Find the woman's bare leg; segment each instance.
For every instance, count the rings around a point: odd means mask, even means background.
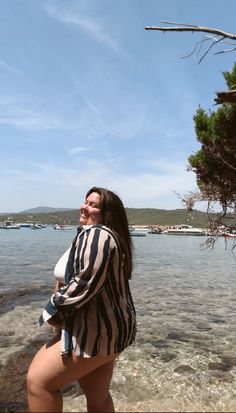
[[[89,374],[79,379],[79,383],[86,397],[87,403],[87,412],[114,412],[114,406],[112,398],[109,391],[115,360],[112,360],[93,371]]]
[[[98,356],[90,358],[82,358],[74,355],[71,357],[62,357],[60,354],[60,341],[58,341],[49,346],[43,346],[36,355],[32,362],[28,372],[27,382],[28,392],[28,402],[29,412],[62,412],[62,399],[60,391],[64,386],[89,374],[103,365],[112,362],[115,358],[115,356]],[[103,376],[99,376],[101,381],[103,381]],[[106,375],[104,380],[107,380]]]

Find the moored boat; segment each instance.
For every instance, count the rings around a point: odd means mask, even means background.
[[[189,225],[184,224],[180,225],[171,227],[167,227],[163,232],[162,230],[162,234],[171,235],[176,235],[195,236],[202,236],[206,235],[204,229],[191,226]]]
[[[53,226],[54,230],[64,230],[62,231],[73,230],[74,228],[74,226],[62,224],[57,224]]]
[[[148,227],[144,227],[132,225],[129,226],[130,235],[133,236],[145,237],[149,232],[149,228]]]
[[[20,228],[31,228],[32,224],[27,222],[22,222],[24,223],[19,223]]]
[[[0,223],[0,228],[3,229],[20,229],[20,225],[15,223],[14,222],[10,220],[6,220],[6,221]]]
[[[43,228],[41,224],[37,224],[35,223],[31,225],[31,229],[35,229],[33,230],[38,229],[42,229]]]
[[[227,232],[223,232],[221,235],[224,237],[229,238],[236,238],[236,234],[234,233]]]

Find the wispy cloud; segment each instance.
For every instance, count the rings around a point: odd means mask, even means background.
[[[10,169],[3,171],[8,177],[8,181],[14,180],[19,182],[21,188],[23,184],[35,186],[40,190],[41,196],[41,203],[55,205],[55,190],[57,194],[57,202],[60,201],[60,205],[64,207],[63,200],[67,198],[67,205],[69,199],[70,206],[76,205],[83,198],[86,191],[91,187],[95,185],[106,187],[111,189],[118,193],[124,201],[125,205],[131,207],[147,207],[166,208],[170,209],[183,207],[175,192],[183,194],[196,189],[196,183],[195,174],[185,171],[184,165],[180,167],[179,163],[173,167],[172,171],[168,170],[165,174],[154,173],[148,173],[143,170],[134,175],[125,173],[117,168],[116,169],[102,161],[88,159],[87,164],[81,168],[65,168],[51,164],[43,164],[31,163],[27,165],[27,169]],[[50,187],[54,187],[54,192],[50,196]],[[30,206],[32,201],[29,197],[28,203]]]
[[[21,73],[21,71],[5,62],[6,61],[0,60],[0,68],[1,68],[12,74],[16,75],[20,75]]]
[[[0,125],[6,125],[18,129],[22,129],[32,131],[55,130],[68,130],[72,131],[78,129],[80,125],[78,119],[72,120],[65,119],[62,115],[51,114],[47,112],[39,111],[33,109],[29,109],[22,104],[22,107],[18,106],[18,104],[13,98],[9,100],[5,99],[5,107],[4,104],[4,97],[2,101],[0,96],[0,104],[2,108],[0,116]]]
[[[50,110],[45,111],[37,110],[38,106],[47,108],[47,102],[38,102],[35,104],[29,101],[19,104],[19,96],[17,99],[6,97],[0,97],[0,104],[1,108],[0,119],[0,125],[4,125],[10,127],[21,130],[32,131],[44,131],[57,130],[75,132],[79,135],[83,136],[83,139],[92,139],[96,140],[101,137],[104,139],[114,138],[121,139],[134,137],[138,132],[142,125],[143,121],[143,111],[141,107],[139,109],[140,116],[137,116],[137,110],[131,110],[127,112],[121,112],[120,116],[114,116],[112,112],[105,109],[101,110],[84,95],[81,95],[83,102],[78,112],[72,113],[69,115],[60,111],[51,113]]]
[[[30,113],[32,114],[21,116],[17,116],[1,117],[0,120],[0,124],[4,124],[7,125],[21,129],[34,130],[40,130],[61,129],[65,129],[65,124],[60,122],[60,120],[54,118],[54,119],[47,117],[42,114],[36,114]],[[69,128],[69,124],[66,128],[66,129]]]
[[[78,146],[80,147],[75,147],[68,150],[68,153],[71,155],[76,155],[84,152],[88,152],[93,150],[93,148],[89,147],[84,147]]]
[[[77,26],[86,33],[93,38],[99,43],[103,45],[121,56],[126,58],[130,58],[129,54],[125,52],[116,39],[109,34],[107,29],[105,29],[102,20],[100,19],[85,15],[85,12],[80,12],[73,10],[65,10],[54,5],[49,2],[45,7],[47,14],[51,17],[63,23]]]

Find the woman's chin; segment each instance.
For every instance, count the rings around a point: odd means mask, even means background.
[[[84,219],[80,219],[80,225],[85,226],[83,225],[88,225],[88,220]]]

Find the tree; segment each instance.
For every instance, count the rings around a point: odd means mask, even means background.
[[[202,107],[198,108],[194,117],[196,135],[198,140],[201,144],[201,149],[189,157],[190,169],[196,173],[198,186],[204,199],[211,201],[218,201],[222,206],[223,215],[236,206],[236,103],[230,104],[225,102],[217,111],[207,113]],[[224,72],[223,75],[226,81],[228,88],[236,84],[236,65],[235,63],[232,72]]]
[[[212,205],[216,202],[221,205],[222,209],[221,214],[216,215],[217,218],[213,220],[213,225],[220,223],[223,216],[228,212],[236,211],[236,65],[235,63],[231,72],[224,72],[223,75],[227,85],[228,90],[224,92],[217,92],[216,103],[222,105],[214,112],[207,112],[199,106],[193,118],[195,125],[196,136],[201,145],[201,149],[189,157],[189,170],[193,170],[196,174],[197,182],[200,192],[196,193],[191,193],[182,200],[190,212],[193,209],[195,201],[204,200],[208,200],[208,211],[212,212]],[[226,39],[230,39],[232,48],[217,53],[226,53],[236,50],[236,35],[224,32],[218,29],[200,26],[195,26],[178,23],[177,26],[166,27],[154,26],[146,26],[145,30],[157,30],[165,32],[169,31],[186,32],[204,32],[211,35],[198,42],[194,49],[187,57],[196,52],[198,48],[201,52],[203,45],[208,44],[207,50],[203,51],[199,63],[202,61],[212,48],[221,44],[227,44]],[[168,24],[176,24],[176,23],[162,22]]]

